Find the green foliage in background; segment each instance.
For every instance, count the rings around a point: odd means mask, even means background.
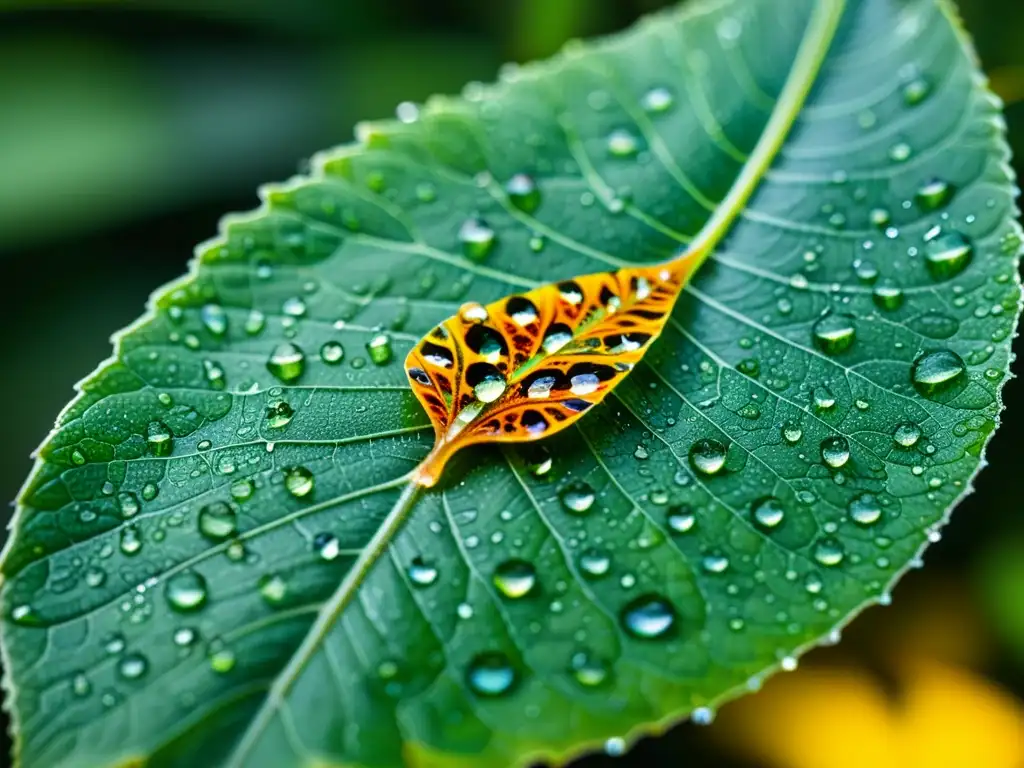
[[[365,125],[358,144],[318,156],[312,176],[267,189],[262,210],[227,222],[222,237],[202,247],[192,274],[155,296],[152,312],[118,338],[116,357],[88,379],[39,454],[3,564],[3,640],[22,765],[183,765],[504,766],[599,746],[616,753],[637,733],[688,715],[707,722],[718,706],[826,639],[868,603],[880,602],[967,490],[997,419],[1020,297],[1016,271],[1020,243],[998,104],[985,91],[948,5],[939,1],[738,0],[686,5],[607,42],[571,49],[550,63],[506,70],[502,83],[400,111],[401,121]],[[717,240],[729,232],[687,290],[662,338],[616,392],[575,430],[528,449],[466,451],[438,488],[416,495],[405,477],[431,446],[429,425],[407,386],[400,362],[411,345],[467,299],[486,303],[528,286],[622,265],[666,260],[696,238]],[[754,193],[735,221],[719,206],[739,189]],[[398,510],[409,517],[398,531],[382,527]]]

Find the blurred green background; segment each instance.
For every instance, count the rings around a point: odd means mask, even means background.
[[[421,101],[434,92],[457,92],[467,80],[492,80],[502,63],[548,56],[566,40],[614,31],[667,2],[655,0],[66,0],[61,2],[0,0],[0,267],[5,295],[0,307],[8,363],[0,382],[6,452],[0,471],[0,495],[12,499],[31,466],[29,457],[72,394],[71,386],[110,353],[109,335],[141,315],[149,292],[182,273],[195,244],[213,235],[221,214],[254,208],[258,183],[288,178],[316,150],[350,140],[357,120],[390,116],[400,101]],[[579,768],[609,765],[766,766],[1021,768],[1024,756],[1024,525],[1017,479],[1024,424],[1024,393],[1015,379],[1005,388],[1006,420],[989,451],[989,466],[920,571],[910,574],[896,591],[892,608],[871,610],[852,627],[841,646],[812,652],[796,673],[771,681],[763,693],[725,709],[711,727],[679,726],[659,739],[646,739],[625,757],[596,756],[580,760]],[[994,87],[1006,100],[1011,143],[1024,159],[1024,3],[1019,0],[962,0],[961,9]]]

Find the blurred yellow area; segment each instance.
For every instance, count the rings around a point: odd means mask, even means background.
[[[1024,768],[1024,704],[976,671],[989,657],[989,644],[976,622],[969,619],[971,608],[967,591],[954,584],[941,584],[899,603],[901,609],[869,612],[860,630],[870,632],[868,656],[892,676],[886,680],[860,660],[840,660],[821,665],[810,664],[793,673],[775,676],[757,696],[745,697],[725,707],[710,734],[724,751],[753,761],[755,765],[776,768]]]

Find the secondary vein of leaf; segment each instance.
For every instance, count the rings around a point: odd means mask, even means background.
[[[807,97],[830,47],[845,6],[845,0],[820,0],[813,11],[801,44],[780,97],[747,163],[741,170],[725,198],[689,245],[674,261],[697,259],[696,270],[709,256],[739,216],[781,148]],[[298,649],[276,679],[259,710],[225,764],[231,768],[240,768],[308,661],[315,653],[379,557],[384,552],[412,509],[422,486],[410,481],[380,527],[367,545],[332,597],[324,606]],[[411,244],[411,249],[434,258],[439,256],[417,244]]]

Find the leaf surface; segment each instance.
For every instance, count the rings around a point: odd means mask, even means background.
[[[603,43],[571,48],[551,62],[510,70],[496,87],[470,86],[462,99],[437,99],[399,121],[362,126],[359,143],[319,156],[312,177],[265,189],[262,209],[227,221],[219,238],[201,247],[191,275],[155,295],[151,312],[116,339],[116,356],[86,380],[39,453],[3,560],[3,650],[22,766],[119,765],[145,759],[150,766],[507,766],[622,742],[690,714],[700,720],[834,632],[866,605],[882,601],[969,488],[998,415],[1019,305],[1019,234],[998,104],[986,93],[949,5],[931,0],[740,0],[688,4]],[[636,369],[571,427],[530,446],[478,444],[453,456],[438,485],[422,491],[411,474],[432,449],[431,423],[400,362],[466,300],[483,304],[601,271],[661,265],[686,252],[706,258]],[[525,206],[520,175],[537,185]]]

